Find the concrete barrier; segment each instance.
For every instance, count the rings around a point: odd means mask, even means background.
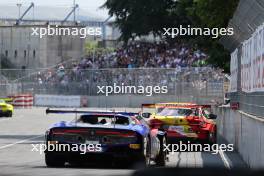
[[[81,97],[79,96],[69,96],[51,95],[40,95],[36,94],[35,97],[35,106],[42,106],[65,107],[80,107],[81,105]]]
[[[218,123],[218,134],[222,135],[228,142],[234,144],[235,148],[239,152],[243,159],[248,165],[251,168],[259,169],[264,167],[264,119],[253,116],[245,113],[241,111],[235,111],[229,108],[225,107],[219,107],[214,109],[215,112],[218,116],[217,125]]]

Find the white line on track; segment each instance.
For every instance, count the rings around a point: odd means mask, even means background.
[[[19,141],[17,141],[17,142],[6,145],[0,147],[0,150],[3,149],[13,146],[17,144],[20,144],[30,140],[39,138],[44,136],[45,135],[40,135],[38,136],[37,136],[29,138]]]
[[[0,117],[0,123],[2,121],[6,121],[12,119],[10,118],[4,117]]]
[[[223,161],[226,168],[231,169],[230,163],[229,163],[227,158],[223,151],[221,150],[219,150],[219,154],[222,160]]]

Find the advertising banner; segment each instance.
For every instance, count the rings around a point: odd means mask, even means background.
[[[229,92],[236,92],[237,90],[237,86],[238,70],[238,49],[236,49],[231,55],[231,64],[230,68],[231,78],[230,83]]]
[[[262,24],[262,26],[258,28],[251,38],[244,42],[242,47],[241,68],[241,83],[242,91],[249,93],[254,92],[260,92],[264,91],[264,38],[264,27]]]

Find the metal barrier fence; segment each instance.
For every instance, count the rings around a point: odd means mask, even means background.
[[[55,68],[33,72],[29,75],[10,82],[6,86],[7,94],[23,93],[42,94],[67,95],[85,95],[89,96],[104,95],[98,93],[99,89],[98,86],[114,86],[114,82],[118,86],[144,87],[146,91],[148,87],[152,87],[151,96],[170,95],[191,96],[195,100],[202,98],[207,98],[219,102],[223,102],[224,92],[223,75],[221,71],[206,67],[207,68],[200,68],[195,68],[164,69],[145,69],[90,69],[86,70],[78,69],[63,69]],[[156,94],[153,90],[155,86],[160,86],[158,87],[167,86],[167,92],[161,94]],[[146,96],[150,95],[150,91],[140,92],[135,92],[131,91],[126,93],[129,94]],[[111,93],[108,95],[115,95],[115,93]]]
[[[228,93],[231,103],[239,103],[239,109],[247,113],[260,117],[264,117],[264,89],[260,86],[255,84],[264,81],[263,73],[263,61],[258,58],[262,58],[263,51],[264,32],[259,32],[264,30],[263,26],[264,18],[264,0],[240,0],[240,1],[232,19],[230,20],[228,28],[234,28],[234,35],[230,36],[226,36],[222,37],[220,41],[226,48],[232,52],[231,57],[231,88],[230,93]]]
[[[234,35],[228,36],[223,36],[220,41],[228,50],[232,51],[236,48],[244,41],[250,37],[251,37],[252,33],[262,24],[263,24],[264,14],[264,1],[262,0],[240,0],[240,1],[236,10],[236,11],[233,16],[232,20],[229,21],[229,28],[233,28],[234,30]]]

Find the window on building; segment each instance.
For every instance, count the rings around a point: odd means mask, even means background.
[[[17,58],[17,50],[15,50],[14,55],[15,58]]]
[[[8,57],[8,50],[5,51],[5,56]]]
[[[25,49],[24,52],[24,58],[26,58],[27,53]]]
[[[33,50],[33,58],[37,57],[36,56],[36,52],[37,51]]]

